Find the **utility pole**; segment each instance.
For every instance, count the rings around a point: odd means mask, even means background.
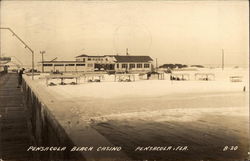
[[[44,57],[45,51],[40,51],[40,53],[42,56],[42,73],[44,73],[44,64],[43,66],[44,62]]]
[[[32,80],[34,80],[34,52],[21,38],[10,28],[4,27],[0,27],[0,29],[7,30],[9,30],[13,35],[14,36],[22,43],[25,47],[26,48],[31,52],[32,56]]]
[[[222,49],[222,70],[224,70],[224,49]]]
[[[158,61],[156,57],[156,73],[158,70]]]

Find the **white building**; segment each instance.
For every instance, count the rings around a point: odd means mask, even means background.
[[[58,71],[63,72],[87,72],[100,71],[121,72],[147,72],[151,71],[153,59],[151,57],[147,56],[142,56],[120,55],[113,55],[95,56],[91,56],[83,54],[84,55],[81,55],[77,56],[75,61],[45,61],[43,62],[44,72]]]

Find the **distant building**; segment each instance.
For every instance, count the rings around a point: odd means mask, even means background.
[[[146,72],[151,71],[153,59],[151,57],[147,56],[115,55],[94,56],[90,56],[85,54],[77,56],[75,61],[44,61],[43,64],[45,73],[46,72],[56,71],[65,72],[84,72],[103,71],[124,72]]]
[[[147,72],[151,71],[152,67],[152,65],[153,59],[151,57],[147,56],[120,56],[116,55],[115,57],[114,55],[115,61],[115,71],[122,71],[139,72]]]
[[[86,70],[85,66],[86,64],[82,62],[74,61],[45,61],[43,62],[44,72],[50,72],[57,71],[64,72],[68,72],[85,71]]]
[[[12,60],[11,59],[10,57],[0,57],[0,72],[7,72],[9,67],[8,63]]]

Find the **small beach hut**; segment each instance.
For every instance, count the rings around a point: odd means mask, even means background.
[[[206,81],[211,80],[215,80],[215,74],[213,73],[195,73],[195,80],[205,80]]]
[[[115,74],[114,81],[117,82],[115,81],[124,82],[128,82],[135,81],[135,74]]]
[[[190,74],[186,73],[172,73],[170,77],[170,80],[190,80]]]
[[[165,78],[164,77],[164,73],[162,72],[158,72],[152,71],[154,72],[148,72],[147,75],[147,79],[153,79],[164,80]]]
[[[242,82],[242,78],[244,77],[241,76],[230,76],[230,81],[233,82]]]

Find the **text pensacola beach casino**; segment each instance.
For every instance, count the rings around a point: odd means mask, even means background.
[[[89,152],[93,151],[106,152],[116,152],[122,151],[122,147],[118,146],[110,147],[112,146],[103,146],[95,147],[91,146],[77,147],[78,146],[69,147],[63,146],[65,147],[48,147],[38,146],[40,147],[34,146],[29,146],[27,149],[27,151],[35,152],[52,151],[56,152],[68,151],[75,152],[80,151],[85,152],[89,151]],[[189,151],[188,146],[139,146],[134,148],[134,151]]]

